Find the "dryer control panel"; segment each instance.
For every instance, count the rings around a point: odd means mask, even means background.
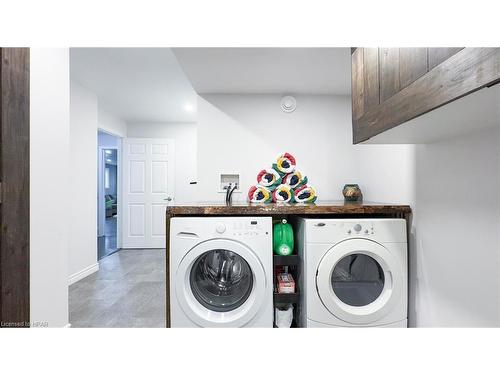
[[[406,221],[403,219],[301,219],[306,228],[306,242],[325,243],[334,243],[347,238],[368,238],[378,242],[406,242]]]
[[[365,235],[367,236],[375,234],[374,229],[374,223],[372,222],[369,222],[365,223],[357,223],[351,226],[347,225],[346,234],[351,235]]]

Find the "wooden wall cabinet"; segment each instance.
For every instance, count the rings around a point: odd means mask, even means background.
[[[352,48],[352,106],[353,140],[355,144],[365,141],[372,137],[480,89],[500,82],[500,48]]]

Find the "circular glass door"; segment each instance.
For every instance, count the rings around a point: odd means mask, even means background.
[[[191,269],[190,276],[190,286],[193,294],[197,301],[208,309],[218,312],[227,312],[238,308],[247,300],[252,290],[253,284],[253,276],[252,271],[248,263],[239,255],[232,251],[221,249],[216,249],[203,254],[196,259]]]
[[[349,239],[335,245],[327,251],[319,263],[316,276],[316,287],[319,298],[328,311],[336,317],[349,323],[360,324],[365,324],[373,322],[385,316],[396,304],[403,290],[402,270],[393,255],[382,245],[373,241],[364,239]]]
[[[239,327],[244,326],[254,318],[268,299],[270,284],[264,267],[254,251],[242,243],[227,239],[212,239],[198,244],[188,251],[179,264],[175,273],[175,297],[186,317],[194,323],[202,327]]]
[[[385,279],[384,272],[381,266],[375,259],[368,255],[355,253],[343,257],[335,266],[332,273],[331,280],[332,287],[335,294],[341,301],[350,306],[365,306],[375,301],[381,294],[384,288]]]

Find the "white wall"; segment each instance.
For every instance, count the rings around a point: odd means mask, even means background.
[[[174,140],[175,144],[175,191],[174,195],[176,203],[185,203],[199,200],[197,194],[197,185],[190,185],[190,181],[197,181],[197,124],[193,123],[136,123],[134,124],[128,124],[128,129],[127,131],[128,137],[149,138],[169,138]]]
[[[98,269],[97,258],[97,143],[98,114],[97,97],[91,92],[71,80],[70,132],[70,163],[71,167],[70,174],[71,207],[69,220],[70,224],[70,239],[69,272],[70,282],[74,282],[92,272]]]
[[[82,86],[77,81],[71,80],[71,178],[72,184],[71,189],[74,199],[72,199],[71,222],[72,232],[70,245],[69,266],[69,282],[72,283],[98,270],[97,255],[97,217],[98,204],[97,200],[98,150],[98,129],[106,133],[102,138],[109,141],[109,134],[119,137],[127,137],[127,127],[126,123],[106,110],[99,102],[97,96],[91,91]],[[119,139],[113,143],[120,149],[121,143]],[[118,230],[118,236],[121,232],[121,223],[119,217]],[[118,247],[121,242],[118,238]],[[120,179],[120,171],[117,175]],[[92,215],[93,219],[89,220]]]
[[[492,129],[433,144],[418,146],[416,162],[416,209],[414,217],[413,252],[412,266],[413,270],[412,293],[410,300],[411,315],[416,319],[411,323],[418,326],[487,327],[500,325],[500,129]]]
[[[223,201],[223,194],[217,192],[220,184],[220,172],[240,173],[242,193],[232,199],[245,200],[249,187],[256,182],[257,173],[263,168],[270,167],[279,153],[287,151],[296,156],[298,168],[308,176],[310,184],[315,187],[321,200],[343,199],[341,191],[345,183],[359,183],[364,193],[365,200],[407,203],[413,199],[413,176],[414,146],[352,146],[351,115],[351,99],[345,96],[297,95],[297,109],[292,113],[284,113],[280,107],[281,95],[202,95],[198,101],[198,183],[199,199]]]
[[[70,135],[69,110],[70,100],[69,49],[30,48],[30,55],[30,269],[30,314],[32,322],[48,322],[50,327],[62,327],[68,325],[68,257],[69,239],[70,197],[68,193],[70,185],[68,177],[69,169],[69,139]]]
[[[416,145],[369,145],[362,144],[353,146],[357,152],[356,162],[358,170],[358,180],[363,189],[363,195],[371,201],[386,203],[405,204],[410,204],[414,209],[415,197],[415,171]]]
[[[127,137],[127,124],[122,120],[108,112],[98,103],[98,109],[97,118],[98,128],[106,132],[114,135],[120,137]]]

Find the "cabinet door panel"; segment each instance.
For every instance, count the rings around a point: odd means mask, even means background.
[[[383,102],[394,95],[400,90],[399,69],[399,48],[379,48],[380,74],[380,102]]]
[[[427,48],[400,48],[400,88],[402,89],[412,83],[427,72]]]
[[[364,85],[363,62],[363,48],[358,48],[353,52],[352,57],[352,110],[354,119],[356,120],[363,116],[364,112]]]
[[[446,60],[453,55],[460,51],[460,50],[464,48],[428,48],[428,70],[432,69]]]
[[[365,111],[364,116],[353,123],[354,131],[354,142],[359,143],[385,131],[424,114],[492,84],[500,80],[500,48],[465,48],[450,57],[399,92],[372,109]]]
[[[364,48],[363,51],[364,87],[364,106],[365,110],[373,107],[379,105],[380,101],[379,71],[379,63],[378,48]]]

